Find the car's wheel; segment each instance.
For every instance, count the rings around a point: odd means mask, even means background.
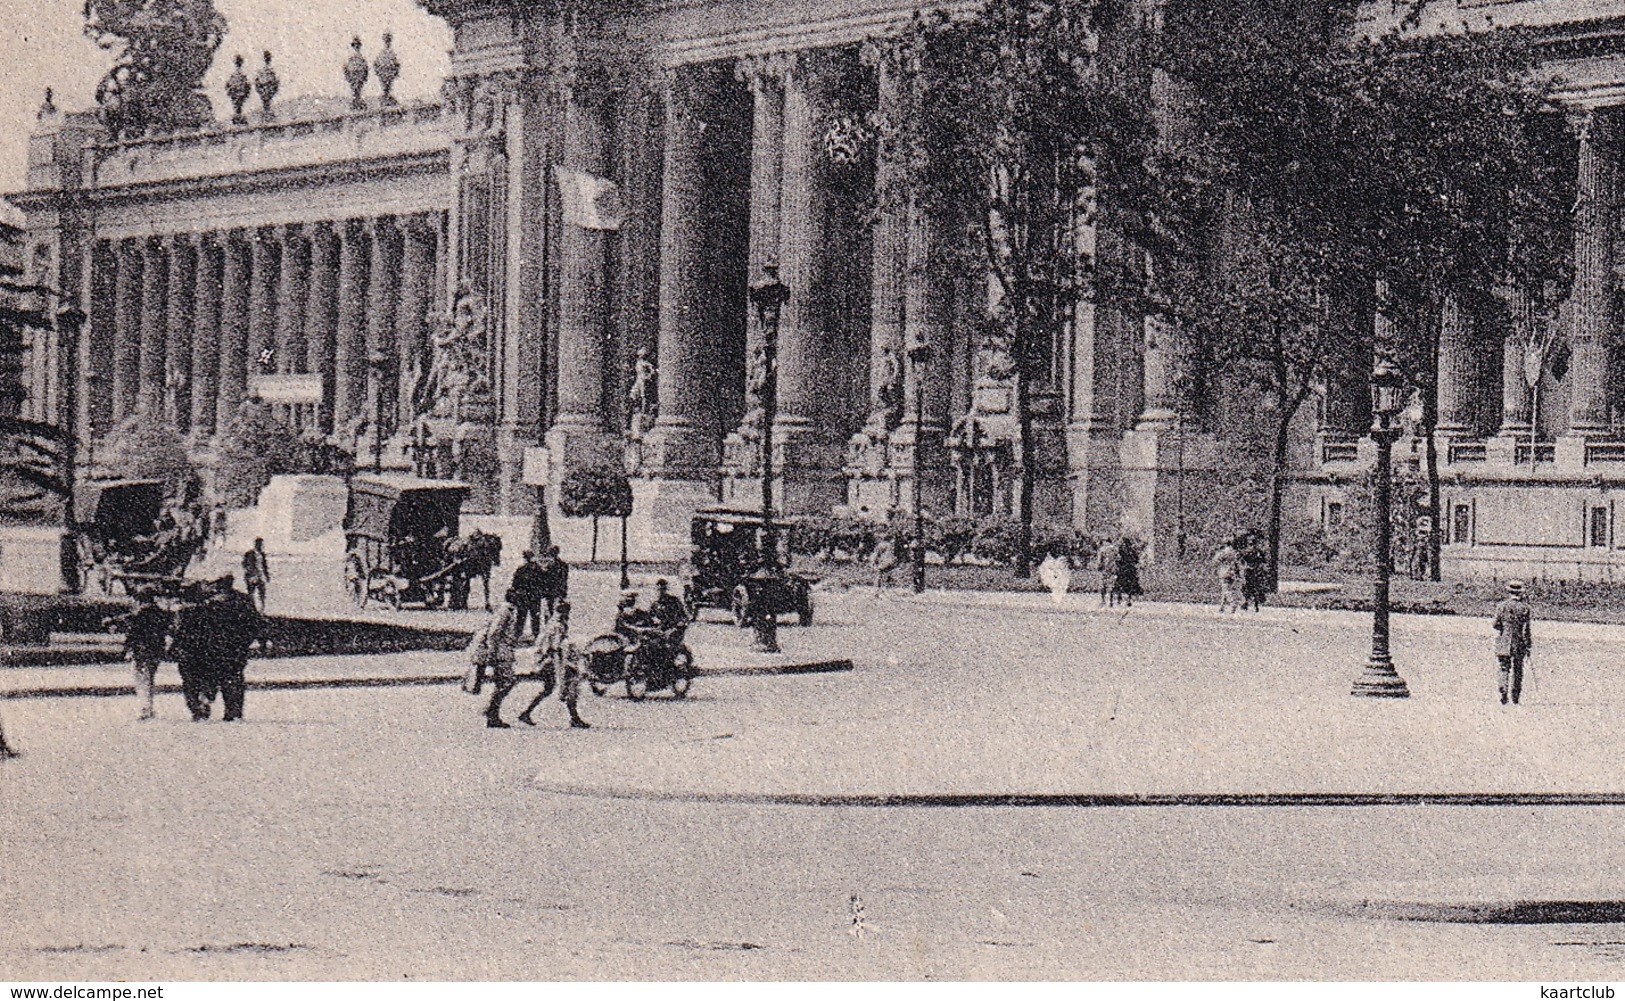
[[[648,681],[640,675],[630,675],[625,679],[626,696],[633,701],[641,701],[645,699],[648,693]]]
[[[686,698],[692,683],[694,668],[692,651],[684,644],[673,656],[671,692],[675,698],[680,699]]]

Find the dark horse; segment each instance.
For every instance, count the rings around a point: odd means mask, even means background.
[[[451,564],[451,608],[467,610],[472,581],[478,577],[482,582],[485,610],[491,611],[491,580],[496,566],[500,565],[502,542],[500,537],[476,529],[468,536],[457,540],[447,546],[447,556]]]

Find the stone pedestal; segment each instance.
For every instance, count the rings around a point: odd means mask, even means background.
[[[1210,435],[1174,430],[1147,431],[1138,429],[1124,434],[1120,452],[1123,502],[1121,520],[1122,532],[1145,542],[1144,556],[1152,561],[1176,559],[1181,532],[1188,537],[1207,520],[1217,495],[1217,447]],[[1187,547],[1186,559],[1195,558],[1195,551]]]
[[[347,505],[347,491],[343,479],[335,476],[301,475],[282,475],[274,477],[261,492],[258,503],[260,534],[272,551],[287,551],[342,527]]]
[[[53,526],[0,526],[0,592],[17,594],[54,595],[63,592],[62,565],[62,548],[66,530]]]
[[[898,482],[892,474],[889,436],[883,429],[867,428],[853,436],[849,442],[845,471],[847,479],[847,506],[860,517],[883,521],[902,506]]]
[[[691,521],[695,510],[719,504],[715,489],[711,482],[643,478],[633,480],[633,514],[628,524],[629,551],[635,560],[681,560],[689,557]],[[618,553],[618,537],[613,541]]]

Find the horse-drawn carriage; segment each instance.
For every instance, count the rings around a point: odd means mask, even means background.
[[[83,581],[97,583],[104,593],[111,594],[116,582],[128,591],[132,586],[182,578],[207,541],[202,525],[196,518],[179,519],[165,509],[166,487],[161,480],[131,480],[90,481],[79,485],[75,498],[78,557]]]
[[[493,535],[469,540],[459,539],[461,508],[471,489],[466,483],[401,476],[357,476],[351,479],[345,523],[346,539],[344,582],[356,606],[363,607],[376,600],[398,609],[407,603],[429,608],[466,606],[469,580],[474,576],[489,575],[493,559],[479,538],[495,540]]]

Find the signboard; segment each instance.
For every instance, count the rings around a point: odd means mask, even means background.
[[[527,447],[524,452],[522,470],[522,482],[526,485],[544,487],[549,484],[549,473],[551,465],[551,454],[547,446]]]
[[[286,375],[252,375],[249,380],[249,393],[268,403],[279,404],[320,404],[324,398],[322,378],[319,374],[290,374]]]

